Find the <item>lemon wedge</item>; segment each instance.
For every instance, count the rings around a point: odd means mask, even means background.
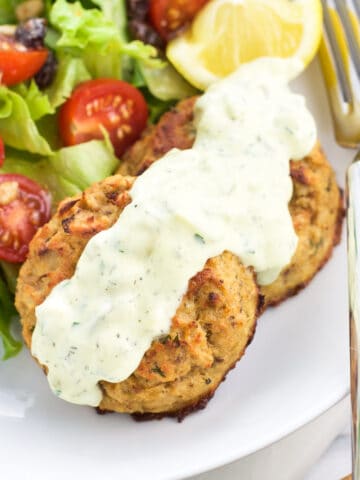
[[[168,44],[167,51],[168,58],[179,72],[192,84],[198,88],[204,90],[212,83],[236,70],[241,64],[263,56],[284,57],[296,57],[302,60],[304,67],[312,60],[318,48],[321,39],[322,29],[322,13],[321,0],[211,0],[197,15],[189,29]]]

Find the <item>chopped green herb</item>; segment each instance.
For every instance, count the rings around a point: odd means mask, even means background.
[[[205,241],[203,236],[198,233],[196,233],[195,232],[194,237],[196,240],[197,241],[200,243],[205,244]]]
[[[313,250],[312,256],[313,254],[314,256],[323,245],[324,241],[324,239],[323,238],[319,238],[321,239],[317,241],[315,241],[311,239],[310,238],[309,243],[310,245]]]
[[[152,372],[159,374],[160,376],[164,378],[166,377],[164,373],[161,369],[157,364],[154,365],[156,366],[152,368]]]
[[[329,192],[331,191],[332,185],[332,178],[331,175],[328,179],[327,185],[326,187],[326,191]]]
[[[166,335],[161,337],[160,336],[159,341],[160,343],[165,344],[170,340],[171,340],[171,339],[170,335]]]

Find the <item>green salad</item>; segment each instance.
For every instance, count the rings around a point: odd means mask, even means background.
[[[176,71],[168,62],[164,53],[164,36],[145,21],[144,6],[147,2],[126,2],[122,0],[85,0],[75,2],[63,0],[0,0],[0,337],[3,348],[2,358],[6,359],[18,353],[22,344],[12,336],[11,326],[17,315],[14,305],[14,295],[18,271],[27,254],[29,242],[40,226],[47,222],[61,199],[78,194],[94,182],[101,180],[117,171],[123,152],[136,140],[147,125],[154,122],[178,100],[197,93]]]

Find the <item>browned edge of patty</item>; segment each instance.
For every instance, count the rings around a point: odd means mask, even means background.
[[[325,265],[331,257],[333,253],[333,248],[339,244],[341,240],[342,228],[343,222],[345,215],[345,210],[343,200],[344,197],[342,189],[339,188],[340,194],[339,204],[335,228],[333,238],[333,242],[329,246],[328,250],[322,261],[318,266],[317,270],[314,271],[312,275],[303,282],[297,285],[293,288],[287,290],[287,295],[283,297],[277,301],[269,302],[265,307],[276,307],[286,300],[296,295],[304,289],[312,280],[318,272],[320,272]]]
[[[189,415],[197,411],[205,409],[208,403],[214,396],[219,385],[226,380],[228,373],[235,368],[237,363],[241,359],[249,345],[252,343],[256,330],[257,324],[257,320],[264,310],[264,297],[259,293],[256,317],[256,321],[253,327],[251,334],[247,343],[236,362],[227,370],[219,383],[205,395],[192,404],[188,405],[180,410],[157,413],[134,413],[130,415],[136,422],[140,422],[156,420],[160,420],[164,418],[175,418],[180,423]],[[116,412],[101,409],[96,407],[96,412],[101,415],[109,413],[114,413]]]

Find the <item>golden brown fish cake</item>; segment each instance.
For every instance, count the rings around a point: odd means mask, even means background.
[[[219,256],[208,260],[204,268],[189,281],[188,289],[173,319],[170,333],[156,340],[144,356],[136,371],[125,381],[118,383],[101,382],[103,399],[99,407],[101,411],[125,412],[147,417],[169,415],[181,418],[194,409],[203,408],[227,372],[243,354],[254,333],[261,302],[252,269],[244,267],[235,255],[225,252]],[[47,225],[40,229],[31,243],[28,258],[21,270],[17,286],[16,305],[21,317],[25,342],[29,348],[36,321],[35,308],[44,301],[56,284],[73,275],[79,257],[91,237],[114,224],[123,209],[130,201],[128,190],[135,179],[116,175],[92,186],[80,196],[60,203],[56,214]]]
[[[341,193],[337,185],[334,172],[319,145],[317,143],[310,154],[301,161],[291,161],[290,168],[294,189],[289,208],[298,238],[298,246],[290,264],[284,268],[277,280],[270,285],[261,288],[261,292],[265,297],[265,305],[273,305],[296,293],[308,283],[331,255],[333,247],[340,239],[343,210],[343,205]],[[119,170],[124,175],[140,175],[153,163],[174,147],[181,149],[191,148],[195,139],[195,128],[193,122],[193,113],[196,96],[181,102],[170,111],[163,115],[156,126],[151,127],[145,131],[140,140],[133,145],[125,154]]]

